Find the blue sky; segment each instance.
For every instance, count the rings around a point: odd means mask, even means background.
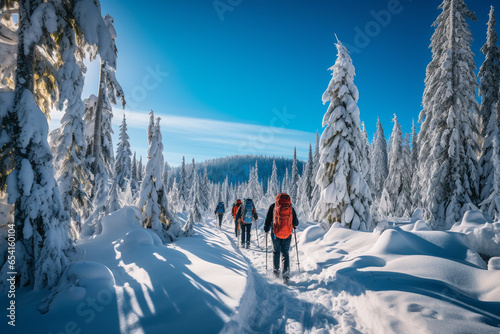
[[[197,161],[234,154],[254,153],[292,157],[295,145],[299,158],[306,159],[309,142],[314,144],[316,128],[321,131],[322,118],[327,108],[320,99],[331,78],[329,69],[336,60],[335,35],[350,49],[357,74],[355,82],[360,92],[359,109],[370,136],[375,132],[377,116],[381,118],[387,138],[391,133],[393,113],[397,114],[404,132],[410,132],[412,119],[417,119],[420,110],[426,67],[431,58],[430,39],[434,30],[431,26],[440,12],[437,8],[441,1],[391,0],[378,1],[368,0],[345,1],[337,0],[194,0],[186,1],[172,0],[154,1],[108,0],[101,0],[103,15],[107,12],[114,17],[119,55],[117,76],[125,91],[128,103],[126,109],[132,148],[145,157],[147,149],[146,131],[149,109],[161,116],[166,161],[178,166],[184,154],[189,161],[194,156]],[[485,40],[489,7],[497,0],[467,2],[480,20],[470,23],[475,41],[472,46],[478,68],[484,59],[480,49]],[[90,64],[88,70],[84,96],[97,90],[98,64]],[[115,123],[121,122],[122,110],[115,109]]]

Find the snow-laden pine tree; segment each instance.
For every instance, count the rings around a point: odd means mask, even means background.
[[[253,200],[256,206],[258,202],[262,200],[264,196],[263,192],[263,188],[259,181],[258,176],[258,163],[256,160],[255,166],[251,168],[249,176],[249,180],[246,189],[244,193],[245,198],[249,198]]]
[[[413,118],[412,120],[412,124],[411,145],[411,161],[412,175],[417,168],[418,166],[418,151],[419,153],[418,144],[418,137],[415,122]]]
[[[472,37],[466,19],[476,20],[474,13],[468,9],[463,0],[444,0],[440,7],[442,12],[434,23],[436,30],[432,37],[433,58],[427,70],[426,86],[422,102],[423,108],[419,117],[421,128],[418,138],[419,156],[419,166],[416,178],[420,180],[419,189],[412,189],[413,192],[420,192],[422,199],[422,205],[433,227],[439,229],[445,229],[460,220],[466,209],[473,208],[478,198],[478,163],[476,154],[478,150],[478,133],[474,111],[479,109],[475,96],[475,92],[478,85],[474,71],[476,67],[470,47]]]
[[[158,118],[155,124],[153,110],[150,113],[150,121],[148,129],[148,139],[149,143],[148,156],[148,161],[146,167],[146,173],[141,185],[139,205],[142,213],[142,225],[146,228],[151,228],[160,238],[163,242],[172,241],[179,235],[180,229],[180,225],[175,216],[170,212],[166,195],[163,186],[162,177],[161,179],[164,163],[162,138],[160,128],[160,119]]]
[[[131,177],[130,186],[132,193],[132,194],[134,197],[136,193],[138,188],[137,173],[137,165],[136,152],[134,151],[133,157],[131,165],[131,172],[130,179]]]
[[[50,142],[55,161],[56,171],[56,177],[61,194],[65,211],[70,212],[72,237],[78,239],[83,217],[89,214],[90,204],[89,196],[91,192],[90,172],[85,162],[86,143],[85,138],[85,125],[83,119],[85,107],[81,97],[83,89],[85,68],[83,60],[85,44],[80,31],[74,29],[68,21],[61,30],[61,36],[57,40],[58,47],[66,51],[62,53],[62,63],[57,72],[57,81],[59,85],[59,99],[56,107],[64,113],[61,122],[61,127],[50,133]]]
[[[123,119],[119,129],[120,129],[119,140],[115,162],[114,171],[115,179],[120,190],[120,191],[124,192],[127,186],[131,181],[131,153],[129,139],[130,139],[127,133],[127,127],[125,114],[123,114]]]
[[[317,129],[316,136],[316,141],[313,159],[314,160],[313,171],[313,176],[311,179],[312,194],[311,205],[311,213],[310,218],[314,219],[314,209],[319,201],[321,189],[317,183],[316,182],[317,173],[319,168],[320,151],[319,140],[319,132]]]
[[[64,76],[56,70],[65,69],[60,59],[68,59],[69,55],[64,53],[76,51],[70,43],[63,41],[59,45],[57,39],[76,34],[80,37],[103,58],[113,61],[111,38],[100,15],[99,1],[80,3],[36,0],[16,1],[19,27],[18,32],[16,68],[13,103],[9,111],[6,131],[13,150],[13,168],[7,179],[7,189],[10,203],[15,203],[17,283],[21,286],[32,286],[37,289],[54,287],[68,264],[74,248],[69,237],[69,215],[65,212],[55,179],[51,153],[48,143],[48,126],[44,111],[48,111],[53,105],[56,96],[61,94],[74,101],[70,91],[68,85],[60,85],[56,82]],[[6,283],[7,265],[0,272],[2,285]],[[79,71],[78,66],[72,66],[68,61],[68,66]],[[59,68],[54,66],[54,62],[58,62]],[[42,67],[46,70],[41,77]]]
[[[282,183],[281,190],[282,193],[286,193],[289,194],[290,192],[290,182],[291,184],[290,178],[290,174],[288,168],[286,168]]]
[[[291,182],[289,186],[290,188],[290,193],[289,193],[292,203],[292,204],[296,204],[298,200],[298,196],[299,176],[298,171],[297,160],[296,147],[294,147],[294,153],[292,167]]]
[[[328,109],[324,116],[323,121],[324,130],[320,140],[321,150],[320,164],[316,180],[321,188],[321,196],[315,210],[315,218],[330,223],[339,222],[344,226],[358,230],[369,230],[374,229],[370,215],[371,193],[369,186],[362,175],[363,168],[361,164],[364,145],[360,127],[359,110],[357,106],[359,95],[358,90],[354,83],[355,70],[348,52],[344,45],[339,41],[336,45],[338,52],[338,56],[335,64],[332,68],[332,78],[328,87],[323,96],[323,103],[330,101]]]
[[[136,177],[138,182],[139,188],[142,183],[142,181],[144,177],[144,169],[142,161],[142,156],[141,154],[137,167],[137,175]]]
[[[210,204],[210,199],[214,197],[211,196],[211,187],[210,182],[208,178],[208,171],[206,166],[205,165],[203,176],[199,178],[199,183],[200,199],[201,207],[204,211],[208,210],[211,203]],[[213,199],[217,201],[217,198]]]
[[[489,168],[482,170],[482,182],[483,186],[481,192],[482,201],[480,205],[481,209],[497,222],[500,218],[500,130],[500,102],[496,102],[494,111],[486,129],[486,136],[484,142],[484,151],[486,154],[483,158],[489,158],[490,164],[485,164],[483,168]]]
[[[272,173],[270,178],[269,181],[267,192],[267,201],[268,203],[272,203],[274,202],[276,197],[280,192],[280,187],[278,179],[277,168],[275,160],[273,160]]]
[[[196,170],[194,170],[192,178],[193,184],[190,190],[189,197],[191,201],[189,209],[193,219],[193,223],[197,223],[202,222],[202,216],[201,212],[203,211],[202,204],[200,198],[200,181],[199,183],[200,178]],[[183,230],[186,231],[186,228]]]
[[[382,193],[383,187],[388,174],[388,158],[387,143],[382,125],[379,118],[377,121],[377,128],[371,148],[371,155],[370,159],[371,163],[371,179],[372,193],[374,201],[378,201]]]
[[[312,147],[310,144],[309,149],[309,154],[307,163],[303,165],[303,172],[299,182],[298,193],[299,201],[298,199],[299,209],[305,217],[310,215],[311,208],[312,192],[312,180],[313,176],[314,160],[312,151]]]
[[[391,136],[391,151],[389,165],[389,172],[384,184],[384,198],[379,205],[379,212],[384,216],[392,216],[401,217],[409,212],[410,208],[410,194],[409,192],[411,179],[409,177],[409,173],[407,164],[408,160],[406,156],[405,142],[404,141],[402,131],[396,115],[395,114],[393,119],[394,125]]]
[[[173,183],[171,188],[168,194],[168,198],[170,207],[173,214],[176,214],[181,209],[179,206],[179,196],[180,196],[176,178],[174,177]]]
[[[480,69],[479,74],[480,81],[479,94],[481,98],[481,105],[479,111],[479,122],[481,134],[483,138],[479,162],[480,170],[480,198],[482,210],[489,213],[493,217],[498,215],[498,209],[500,202],[495,203],[495,193],[500,184],[494,182],[499,180],[495,175],[496,167],[498,163],[493,157],[495,154],[498,158],[498,152],[495,152],[498,138],[497,104],[499,100],[500,66],[500,51],[496,44],[498,39],[495,29],[496,21],[494,7],[492,6],[490,10],[486,43],[481,50],[485,55],[486,59]]]
[[[170,190],[170,170],[171,168],[167,161],[164,165],[164,170],[162,178],[163,179],[164,187],[167,192]]]
[[[221,192],[222,201],[224,202],[226,208],[229,207],[230,203],[230,192],[229,179],[227,175],[226,175],[225,179],[222,185]]]
[[[187,183],[187,173],[185,161],[185,157],[183,155],[182,162],[179,177],[179,182],[178,184],[180,196],[179,199],[182,205],[188,200],[189,196],[189,191]]]
[[[495,117],[494,112],[495,105],[500,98],[499,86],[500,84],[500,51],[497,45],[498,37],[495,29],[496,23],[495,10],[493,6],[491,6],[489,17],[487,33],[487,40],[481,51],[485,56],[485,60],[480,68],[478,76],[480,80],[479,92],[479,96],[481,99],[481,103],[478,114],[479,122],[479,128],[482,138],[486,137],[487,127],[491,117]]]
[[[364,148],[363,160],[362,164],[363,168],[363,176],[367,182],[370,186],[371,188],[371,168],[370,151],[370,147],[369,140],[365,124],[363,121],[361,124],[361,129],[363,138]]]

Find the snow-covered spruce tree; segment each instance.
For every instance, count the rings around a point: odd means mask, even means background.
[[[403,149],[403,160],[404,160],[402,181],[403,180],[401,195],[397,200],[395,204],[396,208],[401,208],[402,215],[406,217],[410,216],[413,213],[412,208],[412,195],[411,191],[412,185],[413,167],[412,152],[410,144],[410,137],[407,133],[404,138]]]
[[[167,192],[170,190],[170,170],[171,168],[167,161],[164,165],[164,170],[162,178],[163,179],[164,187]]]
[[[493,158],[495,147],[495,138],[497,138],[498,126],[496,111],[496,105],[499,101],[500,65],[500,51],[496,44],[498,38],[495,29],[496,21],[494,7],[492,6],[490,11],[488,24],[487,41],[482,50],[486,58],[480,69],[479,74],[480,81],[479,94],[481,98],[481,104],[479,112],[479,122],[481,134],[483,138],[479,162],[480,170],[480,194],[481,208],[486,212],[491,212],[495,214],[496,206],[490,197],[495,188],[494,177],[497,162]]]
[[[418,166],[418,151],[419,153],[418,144],[418,137],[416,129],[416,127],[414,119],[412,121],[411,148],[411,166],[412,176],[415,169],[416,170]]]
[[[116,211],[120,209],[121,207],[120,203],[119,202],[118,195],[119,187],[118,182],[115,175],[113,179],[111,186],[109,190],[109,194],[107,197],[107,201],[105,206],[106,210],[106,213],[111,213]]]
[[[199,178],[199,184],[200,190],[199,188],[200,194],[201,208],[205,211],[209,209],[211,194],[211,187],[210,182],[208,178],[208,173],[207,168],[205,165],[203,176]],[[217,200],[217,198],[216,198],[212,200]]]
[[[146,167],[146,173],[141,185],[139,205],[142,213],[142,225],[146,228],[151,228],[160,238],[163,242],[172,241],[179,235],[180,229],[180,225],[176,218],[170,211],[168,206],[168,202],[161,177],[164,164],[162,138],[160,128],[159,117],[155,123],[153,110],[150,113],[150,121],[148,129],[148,139],[149,143],[148,156],[148,161]]]
[[[290,188],[290,193],[289,193],[292,203],[292,204],[296,204],[298,200],[298,196],[299,176],[298,171],[297,160],[296,147],[294,147],[294,153],[292,166],[292,170]]]
[[[314,159],[313,172],[313,176],[311,179],[312,187],[311,212],[310,218],[314,219],[314,210],[319,200],[320,196],[321,189],[320,187],[316,182],[317,173],[319,168],[320,151],[319,142],[319,133],[317,129],[316,136],[316,141],[313,159]]]
[[[478,132],[473,111],[478,109],[475,93],[477,86],[477,79],[474,73],[475,67],[473,56],[470,46],[472,37],[466,19],[476,19],[474,13],[468,9],[463,0],[444,0],[440,7],[442,11],[434,24],[436,28],[432,38],[433,59],[427,69],[426,87],[423,98],[423,108],[418,119],[422,124],[418,138],[419,156],[419,165],[417,178],[420,180],[419,189],[412,189],[413,192],[421,191],[422,205],[433,227],[437,229],[445,229],[460,220],[466,209],[474,208],[478,198],[478,163],[476,155],[478,151]]]
[[[131,166],[131,172],[130,179],[131,177],[130,186],[132,193],[132,194],[134,197],[136,193],[138,188],[137,173],[137,164],[136,153],[134,150],[134,153]]]
[[[202,205],[200,199],[200,188],[199,177],[195,169],[193,172],[193,184],[191,188],[189,197],[191,200],[189,211],[190,209],[190,215],[192,215],[193,222],[196,223],[202,222],[202,215],[201,213],[202,209]],[[183,230],[186,232],[186,229]]]
[[[72,98],[71,93],[63,91],[66,87],[55,83],[60,77],[52,63],[53,59],[59,60],[74,50],[68,49],[71,44],[59,44],[55,37],[60,37],[69,26],[78,27],[79,31],[87,44],[95,47],[103,59],[113,58],[109,51],[111,45],[109,35],[101,18],[93,15],[100,12],[99,1],[81,3],[33,0],[17,1],[19,26],[18,33],[15,88],[13,108],[9,111],[7,132],[14,151],[14,170],[8,175],[7,188],[10,203],[15,203],[17,283],[21,286],[32,286],[36,289],[55,286],[69,261],[69,257],[74,249],[69,236],[69,216],[65,213],[59,191],[55,181],[51,153],[48,143],[48,124],[42,110],[47,111],[52,107],[57,95],[62,94]],[[6,282],[7,265],[1,271],[2,282]],[[39,76],[43,68],[47,69],[43,76]],[[84,15],[92,20],[83,20]],[[92,27],[87,21],[93,21]],[[36,91],[43,86],[43,91]]]
[[[483,186],[481,190],[481,196],[483,200],[480,205],[481,209],[496,221],[500,220],[500,129],[500,102],[497,102],[495,106],[494,111],[486,129],[486,136],[484,142],[484,150],[487,154],[491,163],[484,166],[489,168],[482,171],[483,178],[482,181]]]
[[[3,59],[0,63],[0,90],[5,91],[13,91],[14,87],[16,66],[18,34],[18,25],[14,18],[14,14],[18,14],[17,1],[1,1],[0,4],[0,59]]]
[[[282,193],[290,193],[290,174],[288,168],[286,168],[282,183],[281,190]]]
[[[403,140],[403,135],[396,115],[395,114],[393,119],[394,125],[391,136],[391,143],[392,153],[390,154],[389,169],[388,175],[384,183],[384,187],[387,198],[384,198],[384,201],[380,203],[379,210],[380,213],[385,216],[391,216],[402,217],[409,209],[410,200],[409,185],[412,179],[408,178],[407,161],[405,147],[406,145]],[[391,205],[384,205],[388,203],[389,201]]]
[[[478,114],[479,118],[479,128],[482,138],[486,137],[487,126],[491,117],[494,117],[494,110],[496,102],[500,99],[500,51],[497,45],[496,45],[498,38],[495,28],[496,24],[495,11],[493,6],[491,6],[489,17],[487,33],[487,40],[481,51],[485,56],[485,60],[480,68],[478,76],[480,80],[479,92],[479,96],[481,99],[481,103]]]
[[[361,124],[362,135],[363,137],[364,149],[363,160],[362,164],[363,170],[363,176],[371,188],[371,168],[370,151],[370,147],[369,140],[365,124],[363,121]]]
[[[249,198],[253,200],[256,206],[258,202],[262,200],[264,196],[263,192],[263,188],[258,179],[258,163],[256,160],[255,166],[251,168],[250,174],[249,175],[249,179],[246,190],[245,189],[244,196],[245,198]]]
[[[180,210],[179,205],[179,191],[176,178],[174,177],[173,183],[171,188],[168,194],[169,205],[172,213],[175,214]]]
[[[81,228],[82,218],[88,215],[90,208],[90,201],[89,196],[91,192],[90,172],[85,161],[86,142],[85,137],[85,125],[83,119],[85,107],[81,97],[83,89],[85,68],[83,64],[84,48],[86,47],[81,30],[74,28],[70,22],[65,22],[60,32],[60,36],[57,40],[58,47],[62,50],[66,50],[61,57],[62,64],[57,71],[57,81],[59,85],[59,99],[56,107],[64,112],[61,122],[61,127],[50,134],[50,142],[56,165],[56,177],[61,194],[65,211],[70,212],[72,237],[78,239]]]
[[[222,185],[221,192],[222,201],[224,202],[225,206],[225,207],[229,207],[230,203],[231,203],[230,198],[230,194],[229,179],[227,175],[226,175],[225,179]]]
[[[330,223],[339,222],[344,226],[358,230],[372,230],[373,226],[370,215],[371,195],[369,186],[362,175],[361,156],[363,152],[363,138],[360,127],[359,110],[357,106],[359,95],[357,88],[354,84],[355,70],[348,52],[344,45],[340,41],[336,44],[338,51],[338,57],[335,64],[332,68],[332,79],[323,96],[323,103],[331,101],[323,120],[323,126],[326,127],[321,137],[321,151],[320,164],[316,180],[321,188],[321,195],[315,211],[315,218]]]
[[[142,157],[141,155],[137,166],[137,175],[136,177],[138,182],[139,188],[142,183],[142,181],[144,177],[144,169],[142,161]]]
[[[276,197],[279,193],[280,191],[280,187],[278,179],[277,170],[275,159],[273,161],[272,171],[271,178],[270,176],[267,192],[267,202],[272,203],[274,202]]]
[[[300,210],[306,217],[310,215],[311,208],[312,192],[312,188],[313,168],[314,160],[312,151],[312,147],[310,144],[309,151],[309,155],[307,163],[303,165],[303,171],[302,176],[299,183],[298,192],[299,201],[298,201]]]
[[[371,163],[371,178],[372,194],[376,202],[380,198],[383,188],[385,180],[388,174],[388,158],[387,143],[382,125],[379,118],[377,121],[377,130],[374,136],[374,140],[372,144],[371,155],[370,159]]]
[[[182,205],[188,198],[189,194],[189,190],[187,184],[187,173],[185,161],[185,157],[183,155],[182,162],[179,177],[179,182],[178,184],[180,196],[179,198]]]
[[[119,188],[122,192],[126,190],[127,185],[131,182],[131,152],[130,148],[129,137],[127,133],[127,127],[125,114],[124,113],[122,122],[119,129],[120,129],[119,140],[115,162],[114,171],[115,179]]]

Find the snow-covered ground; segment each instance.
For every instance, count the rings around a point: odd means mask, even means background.
[[[271,253],[268,254],[266,271],[265,235],[262,230],[264,210],[259,210],[258,230],[253,229],[251,249],[240,249],[235,241],[233,222],[225,220],[221,230],[217,229],[214,217],[206,215],[204,224],[195,225],[195,237],[182,239],[163,247],[155,235],[139,226],[136,208],[124,208],[105,218],[102,235],[78,242],[85,253],[85,260],[74,264],[69,268],[47,313],[43,315],[37,310],[47,291],[19,291],[17,298],[17,332],[58,333],[117,333],[261,333],[319,333],[324,332],[347,333],[500,333],[500,254],[499,223],[486,222],[480,213],[471,212],[449,232],[430,231],[424,221],[405,223],[402,227],[386,224],[371,232],[354,231],[335,226],[326,233],[321,226],[302,221],[297,233],[301,270],[299,274],[295,245],[291,250],[292,284],[285,286],[271,274]],[[492,256],[488,264],[474,249],[481,251],[484,258]],[[7,323],[3,321],[0,330],[4,334]],[[476,247],[479,242],[488,254]]]

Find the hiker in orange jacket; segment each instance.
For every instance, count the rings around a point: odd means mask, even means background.
[[[293,209],[289,195],[284,193],[277,195],[275,202],[269,207],[266,218],[264,228],[267,239],[267,234],[271,229],[271,236],[273,247],[273,272],[276,277],[279,277],[280,259],[280,252],[282,255],[282,277],[285,284],[287,284],[290,276],[289,251],[291,243],[293,229],[297,227],[299,223],[295,210]]]
[[[239,227],[239,223],[236,219],[236,215],[238,211],[238,210],[242,203],[240,199],[237,199],[236,203],[234,205],[233,203],[232,213],[235,225],[235,234],[238,239],[239,234],[238,236]]]

